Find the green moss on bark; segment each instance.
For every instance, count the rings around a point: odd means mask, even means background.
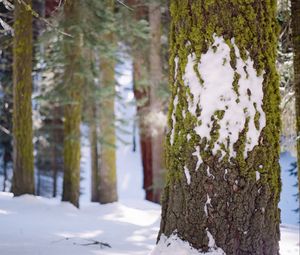
[[[14,13],[15,18],[14,25],[13,54],[13,81],[14,85],[13,92],[13,148],[14,152],[13,165],[14,170],[13,183],[13,193],[16,195],[21,195],[26,193],[33,194],[34,192],[34,171],[33,148],[32,140],[33,136],[32,131],[32,110],[31,106],[32,84],[31,71],[32,73],[32,17],[30,12],[28,12],[23,4],[16,2]],[[31,0],[26,0],[25,3],[29,6],[31,6]]]
[[[70,202],[79,208],[80,170],[80,157],[81,153],[80,148],[80,132],[81,114],[82,100],[83,76],[81,75],[82,51],[82,38],[79,27],[80,25],[80,0],[68,0],[64,6],[65,30],[67,33],[72,35],[72,37],[65,37],[64,46],[64,53],[66,61],[64,73],[64,84],[68,103],[64,106],[64,168],[63,191],[62,200]]]
[[[163,204],[163,218],[160,232],[169,235],[177,229],[179,235],[190,242],[194,247],[205,251],[208,247],[205,231],[207,227],[216,239],[217,245],[223,248],[229,254],[246,254],[246,250],[252,254],[278,254],[279,228],[279,214],[278,203],[281,188],[279,162],[279,140],[280,122],[278,77],[275,67],[278,26],[275,19],[276,5],[276,0],[259,1],[261,0],[207,1],[172,0],[170,7],[172,19],[170,34],[170,82],[172,94],[172,101],[178,96],[178,104],[175,112],[172,102],[170,105],[168,122],[170,127],[174,129],[174,144],[170,143],[171,133],[167,137],[166,159],[168,172],[168,184],[165,189],[169,197],[165,196]],[[266,124],[261,133],[258,145],[245,157],[246,138],[249,122],[248,118],[238,140],[234,146],[236,156],[230,158],[228,154],[221,159],[220,152],[215,155],[211,151],[217,139],[219,126],[215,120],[210,142],[200,137],[195,132],[193,128],[201,124],[188,111],[188,97],[190,93],[183,80],[189,54],[195,53],[198,62],[212,45],[214,34],[223,38],[232,50],[230,64],[232,68],[236,70],[236,57],[232,40],[239,49],[241,57],[244,61],[251,57],[258,75],[263,75],[263,107],[266,117]],[[211,195],[214,210],[205,216],[203,210],[194,208],[187,203],[178,209],[175,194],[183,199],[190,199],[188,203],[200,203],[203,207],[206,193]],[[197,158],[193,155],[197,146],[199,146],[202,160],[199,171],[191,171],[192,184],[188,186],[185,181],[183,170],[185,165],[192,166],[188,169],[195,169]],[[208,166],[215,175],[215,181],[208,180],[205,170]],[[197,216],[204,221],[196,226],[188,218]],[[232,88],[238,95],[238,86],[239,78],[236,74]],[[260,204],[259,200],[263,200],[264,213],[259,216]],[[247,226],[250,235],[244,236],[241,229]],[[259,129],[258,122],[259,116],[254,114],[255,126]],[[260,171],[260,180],[256,182],[255,171]],[[230,213],[227,210],[227,202],[233,206]],[[230,221],[226,216],[229,213],[233,217]],[[171,117],[175,113],[176,125]],[[220,232],[229,231],[227,237]],[[242,248],[235,245],[236,240]],[[222,144],[222,148],[226,149],[226,144]],[[224,224],[231,226],[227,230]],[[184,227],[179,221],[185,222]],[[259,224],[266,227],[265,231]],[[177,65],[174,58],[178,58]],[[187,113],[184,118],[182,112]],[[174,218],[171,214],[178,216]]]

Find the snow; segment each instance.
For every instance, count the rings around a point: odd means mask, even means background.
[[[162,238],[158,246],[154,249],[160,221],[160,206],[138,199],[124,201],[106,205],[101,205],[94,203],[84,204],[79,210],[67,202],[61,202],[57,199],[51,199],[26,195],[16,198],[10,193],[0,192],[0,250],[2,255],[63,255],[67,254],[78,255],[98,254],[115,255],[164,255],[198,255],[202,254],[193,249],[185,242],[173,236],[168,239]],[[297,227],[283,225],[281,229],[282,240],[280,244],[282,255],[299,255],[299,236]],[[87,245],[95,241],[107,243],[113,248],[104,247],[101,249],[98,245]],[[207,254],[224,254],[215,252],[221,249],[214,248],[216,251]],[[211,246],[215,247],[214,241],[210,238]],[[171,239],[172,245],[166,247]]]
[[[192,155],[197,157],[197,162],[195,171],[196,169],[196,172],[199,168],[202,162],[203,162],[200,154],[200,146],[196,146],[195,148],[196,150]]]
[[[260,172],[258,171],[256,171],[256,181],[260,180]]]
[[[149,255],[199,255],[206,254],[217,255],[221,255],[226,254],[219,248],[211,248],[208,252],[204,253],[200,252],[195,249],[194,249],[186,242],[182,240],[175,234],[174,234],[167,238],[166,236],[162,236],[158,244],[155,248]],[[209,232],[210,231],[207,231],[211,245],[215,246],[214,240],[210,238],[212,238]]]
[[[241,59],[239,50],[232,39],[232,43],[234,48],[237,61],[236,69],[236,73],[240,75],[237,91],[234,90],[233,85],[235,72],[230,65],[230,48],[221,37],[214,36],[214,42],[207,52],[201,56],[200,63],[196,63],[196,56],[193,52],[188,56],[188,60],[183,77],[185,85],[189,87],[192,96],[189,96],[189,102],[188,109],[195,117],[198,106],[201,110],[201,115],[197,119],[203,121],[201,125],[195,127],[195,132],[202,138],[206,137],[209,141],[213,123],[212,116],[218,111],[225,111],[224,115],[222,119],[217,120],[220,126],[219,137],[213,149],[214,155],[220,150],[223,158],[227,152],[221,149],[221,145],[229,143],[228,150],[231,157],[235,156],[233,145],[238,140],[240,132],[244,129],[247,117],[250,117],[249,126],[249,130],[246,135],[247,139],[244,155],[246,158],[247,152],[251,151],[258,142],[261,131],[265,125],[265,114],[262,108],[263,100],[263,92],[262,88],[263,80],[263,73],[258,77],[250,56],[245,62]],[[255,127],[254,115],[257,114],[259,122],[259,127]],[[201,83],[194,69],[195,65],[204,83]]]
[[[208,206],[211,206],[211,199],[207,193],[207,199],[204,207],[205,215],[208,216]]]
[[[191,176],[189,170],[186,166],[184,166],[184,170],[188,185],[190,185],[191,181]]]
[[[84,204],[81,209],[74,208],[71,204],[59,201],[59,199],[50,199],[26,195],[16,198],[10,193],[0,193],[0,253],[4,255],[34,255],[38,254],[43,255],[63,255],[67,254],[78,255],[98,254],[117,255],[136,255],[147,254],[154,246],[159,228],[160,207],[149,202],[138,200],[102,205],[95,203]],[[84,245],[93,242],[95,240],[110,244],[111,248],[104,247],[103,249],[96,245]]]
[[[170,140],[171,145],[173,145],[174,141],[175,130],[176,120],[176,114],[175,116],[177,106],[178,104],[178,95],[176,95],[173,102],[173,111],[171,116],[172,120],[172,128]]]

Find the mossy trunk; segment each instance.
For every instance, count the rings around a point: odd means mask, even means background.
[[[91,170],[92,174],[91,175],[92,179],[91,180],[91,201],[94,202],[99,202],[99,183],[100,179],[99,175],[98,154],[98,140],[97,129],[96,116],[97,118],[96,109],[96,105],[93,105],[90,109],[90,118],[89,123],[90,121],[89,130],[90,149],[91,151]]]
[[[152,157],[153,185],[153,202],[159,203],[160,201],[162,191],[164,184],[164,163],[163,159],[164,151],[164,127],[163,123],[159,123],[159,116],[163,114],[163,106],[161,98],[161,95],[159,95],[160,87],[162,83],[162,62],[161,55],[162,57],[161,46],[161,12],[160,8],[161,6],[159,2],[154,2],[149,4],[150,41],[149,63],[150,69],[150,109],[151,107],[150,113],[154,121],[151,123]]]
[[[103,140],[99,152],[100,170],[99,179],[100,177],[99,186],[99,202],[103,204],[118,201],[117,188],[116,159],[116,146],[115,123],[115,114],[114,110],[115,100],[115,61],[114,57],[100,56],[100,71],[101,75],[100,80],[100,87],[107,92],[107,96],[102,98],[100,104],[100,136]],[[104,35],[104,39],[108,45],[115,47],[115,40],[113,32],[111,31]],[[114,0],[109,0],[106,7],[112,12],[114,11]]]
[[[291,2],[292,18],[292,26],[294,54],[294,85],[295,95],[296,117],[296,121],[297,141],[296,139],[297,147],[297,152],[298,180],[298,184],[299,200],[300,198],[300,176],[299,172],[300,160],[300,2],[297,0],[292,0]]]
[[[64,51],[66,63],[64,73],[64,84],[67,98],[67,102],[64,108],[64,168],[63,191],[62,200],[70,202],[77,207],[79,207],[80,177],[80,158],[81,154],[80,137],[81,110],[82,102],[82,94],[83,82],[84,80],[81,73],[82,61],[82,38],[80,32],[80,0],[67,0],[64,5],[64,18],[65,32],[73,36],[71,37],[65,37],[64,42]]]
[[[276,0],[264,1],[259,0],[247,1],[237,1],[171,0],[170,10],[172,18],[170,36],[170,81],[172,96],[169,112],[169,123],[170,131],[167,137],[166,160],[168,176],[163,199],[161,226],[158,241],[163,234],[168,237],[176,233],[180,238],[187,241],[195,248],[205,253],[218,252],[229,254],[257,254],[262,255],[279,254],[279,231],[280,213],[278,206],[281,187],[279,161],[280,103],[278,79],[275,67],[277,39]]]
[[[32,15],[25,5],[15,1],[14,20],[13,56],[13,81],[14,85],[13,92],[13,166],[14,170],[13,183],[13,191],[14,195],[21,195],[26,193],[33,194],[34,192],[34,168],[33,149],[32,114],[31,102],[32,88]],[[27,6],[31,6],[31,0],[25,0],[24,2]]]
[[[99,179],[100,177],[99,188],[99,202],[103,204],[117,201],[117,191],[116,160],[116,149],[115,120],[114,108],[115,96],[115,70],[114,72],[115,65],[113,60],[111,59],[102,58],[100,66],[101,74],[101,88],[107,91],[109,95],[101,100],[100,107],[100,136],[104,142],[101,145],[99,156],[100,166],[100,172]]]

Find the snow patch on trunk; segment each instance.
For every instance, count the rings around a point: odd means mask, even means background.
[[[188,60],[183,77],[184,83],[189,89],[191,95],[188,96],[188,110],[203,123],[195,127],[195,132],[202,138],[206,137],[210,141],[214,122],[216,121],[220,126],[219,135],[212,150],[214,155],[220,150],[223,159],[227,152],[231,158],[236,156],[233,146],[238,140],[240,132],[244,129],[248,118],[249,118],[248,129],[246,136],[246,144],[244,153],[244,157],[258,144],[260,134],[266,123],[266,119],[265,114],[262,108],[263,102],[263,74],[257,76],[253,61],[249,58],[245,61],[241,59],[239,50],[232,39],[231,43],[236,56],[236,71],[230,66],[230,47],[226,43],[222,37],[214,36],[214,43],[205,54],[202,55],[199,63],[196,62],[196,56],[193,52],[188,56]],[[201,111],[201,115],[197,117],[196,113],[198,107]],[[223,111],[223,117],[216,116]],[[204,81],[200,82],[199,75]],[[235,80],[237,81],[236,86],[233,85]],[[198,75],[195,71],[195,66],[199,74]]]
[[[176,95],[173,102],[173,111],[171,116],[172,120],[172,128],[170,140],[171,145],[173,145],[174,141],[175,130],[176,120],[176,114],[175,116],[177,106],[178,104],[178,95]]]
[[[186,166],[184,166],[184,170],[187,181],[187,184],[190,185],[191,181],[191,176],[189,170]]]
[[[206,254],[217,255],[224,255],[226,254],[222,249],[217,247],[215,243],[214,239],[209,231],[207,231],[208,236],[209,240],[209,247],[210,247],[208,252],[202,252],[195,249],[187,242],[180,239],[176,234],[172,234],[169,238],[163,235],[161,236],[160,240],[155,248],[149,255],[182,255],[202,255]]]

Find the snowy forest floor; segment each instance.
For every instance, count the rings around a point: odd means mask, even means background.
[[[57,199],[50,199],[25,195],[14,199],[12,193],[0,193],[0,254],[3,255],[79,255],[86,255],[90,254],[99,255],[105,254],[110,255],[147,255],[154,246],[159,228],[160,216],[160,206],[152,203],[141,200],[126,200],[108,205],[100,205],[96,203],[89,203],[83,204],[81,209],[77,209],[68,203],[61,202]],[[280,247],[282,255],[299,255],[299,233],[297,227],[281,225],[281,238]],[[109,244],[111,248],[105,246],[101,247],[97,242],[101,242]]]

